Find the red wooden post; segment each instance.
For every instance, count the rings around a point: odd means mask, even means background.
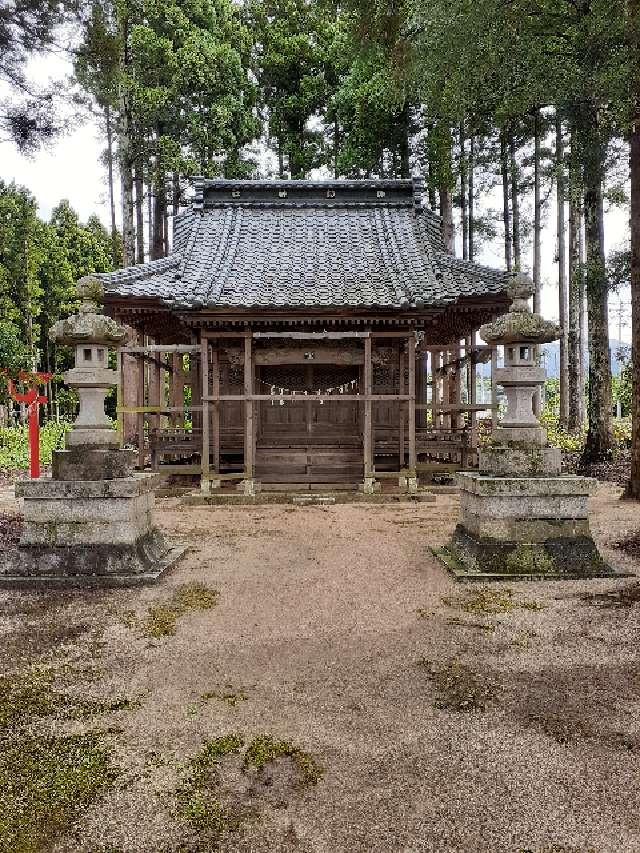
[[[16,393],[13,379],[8,379],[8,391],[13,400],[25,403],[28,408],[29,459],[31,479],[37,479],[40,475],[39,448],[39,405],[48,401],[47,397],[39,394],[37,384],[44,384],[51,378],[51,374],[45,373],[28,374],[23,372],[19,374],[19,381],[34,383],[25,393]]]

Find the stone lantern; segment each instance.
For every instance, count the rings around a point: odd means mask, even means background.
[[[19,544],[0,553],[0,583],[74,583],[80,585],[133,584],[155,579],[181,556],[185,548],[179,545],[169,546],[153,523],[155,474],[133,473],[134,451],[120,449],[118,435],[104,411],[105,393],[118,382],[116,372],[108,367],[109,350],[123,346],[128,331],[100,311],[102,288],[96,279],[85,277],[78,284],[78,292],[83,301],[78,313],[56,323],[49,332],[53,341],[75,348],[75,366],[65,374],[65,381],[79,393],[79,413],[65,440],[65,449],[53,452],[52,477],[21,481],[16,486],[16,496],[24,498],[24,528]]]
[[[534,395],[545,379],[545,370],[534,363],[534,347],[558,339],[561,330],[554,324],[529,310],[528,300],[533,292],[533,284],[528,276],[516,275],[510,290],[512,302],[509,312],[481,328],[480,335],[486,342],[504,346],[504,367],[498,368],[495,379],[503,386],[507,402],[506,414],[488,444],[479,450],[479,472],[464,472],[458,475],[461,494],[459,522],[449,545],[439,553],[446,565],[460,579],[495,579],[607,576],[613,572],[602,560],[592,539],[588,518],[588,498],[597,482],[587,478],[561,474],[561,451],[547,446],[547,436],[533,409]]]
[[[504,366],[496,370],[495,381],[504,388],[507,406],[502,422],[497,428],[490,446],[481,450],[480,468],[495,474],[561,474],[561,450],[547,447],[547,435],[534,412],[533,403],[536,392],[545,383],[545,369],[534,364],[535,347],[558,339],[561,331],[557,325],[530,311],[528,300],[533,294],[534,286],[530,278],[523,274],[517,274],[509,291],[512,301],[509,313],[480,328],[480,335],[486,343],[504,346]]]
[[[78,313],[55,323],[50,332],[50,339],[56,343],[73,347],[75,354],[75,366],[64,374],[65,383],[78,392],[79,412],[71,431],[65,435],[65,451],[53,451],[53,477],[59,480],[84,480],[107,479],[127,476],[132,473],[135,451],[119,449],[119,437],[106,414],[104,405],[107,392],[118,383],[116,371],[108,367],[110,349],[117,349],[126,342],[128,331],[100,311],[99,304],[102,300],[102,287],[96,279],[87,276],[78,282],[77,291],[83,300]]]

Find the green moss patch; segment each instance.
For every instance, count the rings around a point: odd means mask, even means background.
[[[82,809],[94,801],[115,778],[116,773],[109,765],[109,750],[101,745],[99,733],[91,733],[51,737],[24,736],[3,744],[0,753],[0,852],[5,853],[34,853],[70,827]]]
[[[507,554],[501,567],[506,572],[510,574],[549,574],[557,571],[555,562],[542,545],[520,544],[514,550]]]
[[[234,733],[206,741],[201,750],[188,764],[188,773],[176,793],[176,816],[185,829],[184,849],[192,852],[215,849],[220,840],[227,834],[239,831],[245,823],[259,817],[264,801],[260,799],[260,780],[268,767],[275,768],[279,759],[289,758],[293,763],[300,787],[315,785],[324,772],[313,756],[287,741],[279,740],[268,734],[259,735],[246,744],[242,736]],[[272,777],[265,780],[265,790],[271,790]]]
[[[245,691],[241,688],[235,688],[229,684],[220,690],[213,691],[208,691],[202,694],[200,698],[205,703],[213,699],[217,699],[223,701],[232,707],[243,701],[247,701],[249,697]]]
[[[493,703],[500,688],[496,681],[473,671],[465,664],[456,659],[451,660],[442,666],[437,666],[432,662],[424,658],[419,660],[418,664],[427,670],[428,677],[435,685],[437,694],[434,704],[437,709],[459,712],[486,711]]]
[[[479,588],[475,588],[453,596],[447,596],[442,598],[443,603],[451,607],[458,607],[467,613],[476,614],[493,614],[508,613],[516,609],[540,610],[544,607],[535,601],[515,598],[512,590],[508,588],[493,588],[484,586]]]
[[[303,751],[289,742],[277,740],[266,733],[253,739],[246,750],[244,758],[244,768],[253,767],[259,772],[269,763],[281,757],[288,757],[292,759],[297,767],[300,774],[300,782],[301,786],[315,785],[322,778],[323,770],[310,753]]]
[[[59,717],[66,719],[74,719],[136,708],[140,703],[136,700],[121,698],[113,700],[96,700],[73,696],[55,689],[55,671],[46,669],[38,669],[25,673],[0,676],[0,733],[16,728],[34,718]]]
[[[177,619],[192,610],[211,610],[219,601],[219,592],[209,588],[201,583],[193,583],[180,586],[174,592],[169,602],[150,607],[142,625],[143,635],[152,638],[175,635],[177,628]],[[131,616],[128,621],[131,623]]]

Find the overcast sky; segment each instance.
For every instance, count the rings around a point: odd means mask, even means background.
[[[67,133],[53,144],[30,158],[23,157],[11,143],[0,142],[0,177],[6,181],[14,181],[30,190],[38,202],[40,216],[46,219],[61,199],[68,199],[83,221],[95,212],[107,226],[109,221],[106,171],[99,160],[105,144],[97,124],[89,118]],[[557,265],[554,261],[556,243],[555,222],[556,212],[553,196],[545,210],[545,223],[542,246],[542,309],[545,316],[557,320]],[[628,232],[627,210],[613,209],[606,213],[606,242],[608,251],[621,247],[627,238]],[[623,311],[622,341],[630,340],[629,315],[629,295],[626,291],[619,297],[614,294],[610,300],[611,335],[618,338],[620,303]],[[71,70],[59,57],[49,59],[42,58],[31,64],[33,77],[42,82],[52,75],[59,79]],[[476,260],[492,266],[504,267],[502,237],[498,238],[485,244]],[[497,209],[501,207],[501,191],[497,190],[481,201],[480,207]],[[530,258],[525,256],[525,267],[530,268]],[[117,200],[117,215],[120,220],[119,200]]]

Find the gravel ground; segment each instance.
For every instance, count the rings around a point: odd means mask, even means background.
[[[478,588],[455,585],[429,551],[446,541],[456,521],[457,497],[442,494],[435,504],[386,506],[183,508],[176,498],[159,501],[158,521],[166,532],[184,537],[193,549],[159,585],[141,590],[37,595],[0,591],[0,657],[6,670],[56,658],[100,670],[86,690],[141,699],[141,707],[117,712],[98,722],[110,726],[120,778],[104,798],[83,812],[74,831],[51,848],[57,852],[159,853],[219,848],[196,846],[175,817],[175,789],[205,739],[238,732],[248,739],[265,732],[310,752],[326,771],[318,784],[302,788],[273,776],[277,797],[263,795],[267,787],[248,792],[261,816],[222,838],[219,849],[228,853],[371,853],[445,853],[616,853],[640,851],[638,760],[640,756],[640,668],[638,662],[640,602],[616,594],[635,585],[635,579],[512,584],[506,613],[481,605],[465,610]],[[604,555],[619,566],[635,572],[640,561],[612,546],[640,530],[640,505],[618,501],[620,489],[605,483],[592,501],[592,525]],[[220,591],[218,606],[181,615],[175,635],[150,640],[137,628],[150,607],[166,602],[179,585],[197,581]],[[235,702],[200,697],[226,690],[248,697]],[[13,504],[6,492],[0,496],[0,510],[11,513]]]

